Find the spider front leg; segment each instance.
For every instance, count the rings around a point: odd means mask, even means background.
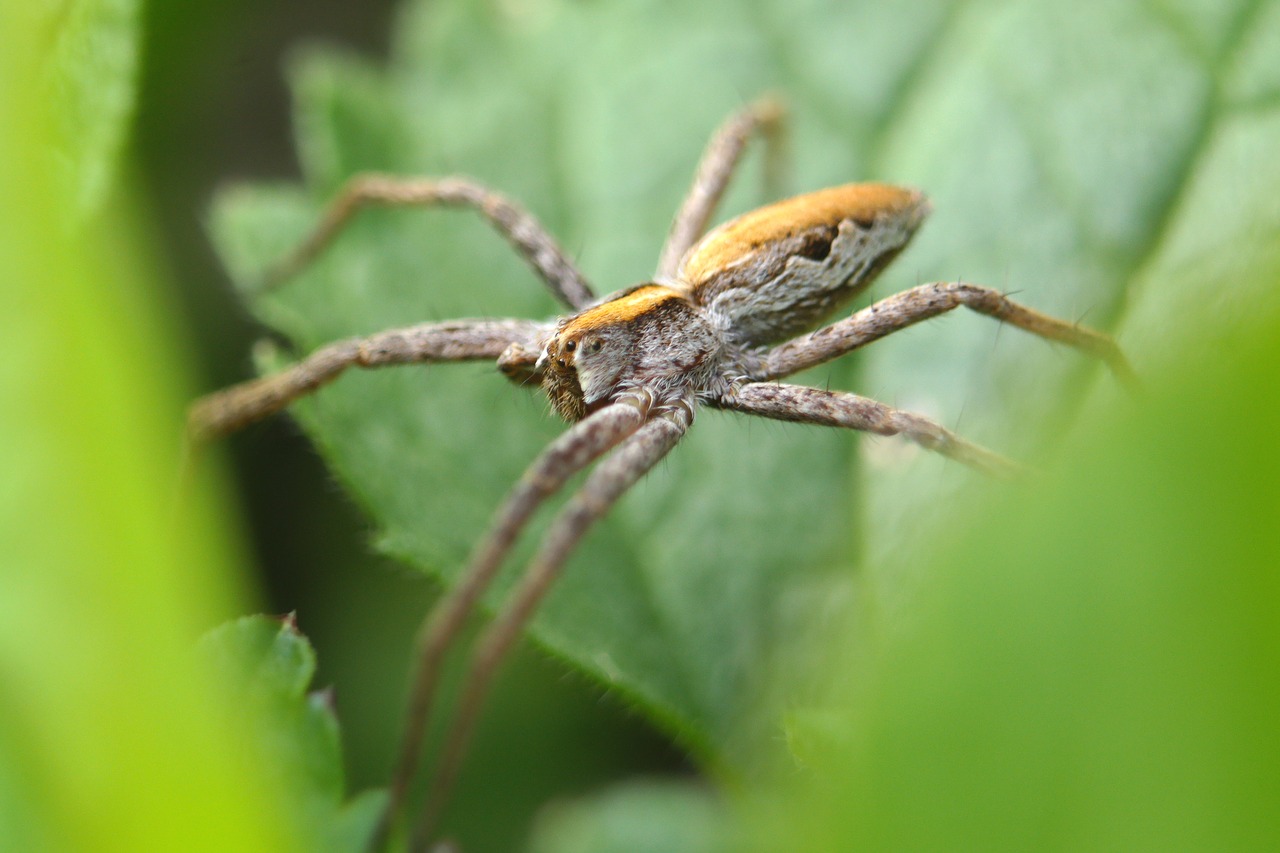
[[[569,478],[640,429],[652,404],[652,398],[646,391],[636,395],[627,396],[578,422],[539,455],[505,499],[457,582],[427,616],[419,636],[414,678],[395,770],[389,789],[388,798],[369,849],[381,849],[401,808],[407,790],[416,771],[443,659],[465,620],[497,572],[522,530],[541,503],[560,489]]]
[[[226,435],[277,412],[299,398],[334,380],[350,366],[370,368],[407,364],[501,358],[507,351],[524,352],[534,350],[552,327],[532,320],[469,320],[424,324],[328,344],[299,362],[275,374],[238,384],[196,400],[188,412],[188,434],[198,440],[209,440]],[[518,373],[520,359],[510,359],[511,364],[500,364],[511,377]]]
[[[696,170],[694,180],[674,220],[661,253],[656,275],[658,280],[673,278],[677,273],[681,258],[702,235],[724,192],[748,141],[753,134],[762,133],[769,148],[766,154],[766,190],[776,190],[781,130],[785,110],[781,101],[772,97],[763,97],[732,116],[717,129],[707,146]]]
[[[899,410],[874,400],[847,392],[836,392],[796,385],[761,382],[742,385],[734,393],[710,402],[718,408],[780,420],[845,428],[885,435],[902,435],[926,448],[987,473],[1003,476],[1015,475],[1021,467],[1002,456],[963,439],[929,419],[916,414]]]
[[[494,621],[477,642],[473,652],[456,713],[428,792],[428,799],[414,834],[411,850],[426,849],[455,780],[487,691],[499,666],[572,553],[590,527],[606,513],[620,497],[671,450],[685,434],[692,420],[692,406],[683,404],[659,411],[628,437],[596,468],[554,521],[522,577]]]
[[[319,223],[296,249],[267,271],[261,287],[271,288],[292,277],[308,265],[329,246],[357,212],[371,205],[399,207],[416,206],[467,206],[479,212],[519,253],[546,284],[559,301],[569,308],[582,308],[595,299],[590,285],[550,234],[533,215],[503,195],[467,178],[416,179],[377,174],[367,174],[353,177],[326,208]]]
[[[1067,344],[1102,359],[1121,382],[1131,388],[1137,388],[1136,377],[1127,360],[1112,338],[1102,333],[1052,317],[1014,302],[991,288],[960,282],[945,282],[922,285],[881,300],[845,319],[779,345],[764,354],[761,366],[750,378],[756,380],[778,379],[841,356],[906,327],[963,306],[1010,324],[1044,338]]]

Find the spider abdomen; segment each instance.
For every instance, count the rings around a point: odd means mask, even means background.
[[[881,184],[850,184],[795,197],[750,212],[715,228],[689,250],[681,261],[676,286],[685,288],[690,299],[706,311],[732,342],[749,347],[773,343],[808,330],[871,283],[877,274],[903,250],[929,211],[929,203],[919,191]]]

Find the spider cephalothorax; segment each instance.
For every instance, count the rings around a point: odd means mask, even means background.
[[[648,388],[662,401],[688,398],[712,384],[719,371],[724,342],[701,311],[680,292],[660,284],[643,284],[559,322],[535,367],[542,371],[543,385],[554,407],[566,420],[577,421],[623,394],[639,388]]]
[[[268,277],[274,282],[288,278],[327,246],[354,212],[366,205],[463,205],[478,211],[511,243],[571,313],[557,320],[483,319],[417,325],[326,346],[289,369],[209,396],[192,407],[189,427],[197,437],[219,436],[272,413],[339,376],[346,368],[495,358],[504,375],[523,386],[542,387],[571,428],[542,452],[507,496],[457,584],[429,615],[423,630],[409,715],[376,846],[385,838],[413,777],[444,654],[535,510],[574,475],[601,460],[556,518],[507,603],[478,644],[415,839],[415,848],[428,842],[485,692],[501,659],[587,529],[684,436],[698,404],[769,418],[908,437],[926,447],[988,472],[1009,473],[1015,466],[927,419],[854,394],[776,381],[850,352],[903,328],[962,306],[1101,357],[1123,379],[1130,375],[1125,359],[1109,337],[1016,304],[990,288],[958,282],[930,283],[893,295],[809,334],[804,334],[856,296],[908,243],[930,209],[922,193],[882,184],[851,184],[791,198],[743,215],[702,235],[749,136],[775,128],[781,114],[777,102],[765,100],[730,118],[709,144],[663,248],[654,280],[598,302],[582,274],[532,216],[504,197],[467,179],[416,180],[374,175],[355,178],[333,202],[313,234]]]

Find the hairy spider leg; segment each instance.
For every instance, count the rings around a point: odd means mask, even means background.
[[[425,806],[414,835],[411,849],[425,849],[432,839],[441,810],[447,802],[487,691],[499,666],[582,537],[607,512],[620,497],[671,450],[685,434],[692,420],[692,405],[687,403],[660,409],[601,462],[558,515],[501,611],[475,645],[452,726],[446,737],[444,751],[434,773]]]
[[[767,382],[747,384],[735,389],[735,393],[708,402],[717,408],[784,421],[844,428],[881,435],[903,435],[925,448],[988,474],[1009,477],[1024,470],[1018,464],[998,454],[965,440],[926,417],[897,409],[872,399],[846,392],[831,391],[804,386]]]
[[[419,632],[414,676],[396,766],[385,805],[370,848],[381,849],[402,806],[408,787],[416,772],[444,657],[474,606],[493,579],[519,535],[536,509],[572,476],[640,429],[651,404],[650,395],[629,395],[578,422],[542,451],[509,493],[492,520],[485,536],[481,538],[459,580],[433,607]]]
[[[317,226],[294,250],[266,272],[260,286],[264,289],[273,288],[297,274],[325,250],[358,211],[372,205],[396,207],[461,206],[473,208],[513,246],[562,304],[572,309],[580,309],[595,299],[591,286],[543,225],[532,214],[505,196],[469,178],[449,177],[438,179],[407,178],[375,173],[352,177],[327,206]]]
[[[236,384],[195,401],[187,412],[188,436],[199,442],[223,437],[285,408],[295,400],[331,382],[350,367],[373,368],[409,364],[465,361],[500,358],[515,345],[532,348],[553,329],[551,324],[521,319],[465,320],[423,324],[340,341],[326,345],[300,361],[273,374]]]
[[[762,134],[766,144],[766,192],[776,193],[779,177],[785,108],[780,99],[764,96],[727,119],[715,132],[707,145],[697,166],[692,184],[674,219],[661,252],[656,274],[658,280],[670,279],[676,275],[683,256],[703,234],[730,181],[748,141],[756,133]]]
[[[1132,390],[1137,388],[1136,374],[1112,337],[1079,325],[1060,320],[1017,303],[991,288],[960,282],[940,282],[923,285],[889,296],[837,322],[773,347],[763,356],[761,368],[750,377],[755,380],[778,379],[841,356],[907,327],[963,306],[1041,337],[1077,348],[1104,361],[1118,380]]]

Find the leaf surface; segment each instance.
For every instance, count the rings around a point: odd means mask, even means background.
[[[115,175],[120,154],[134,110],[140,38],[140,10],[138,0],[63,0],[31,4],[47,48],[42,87],[53,108],[57,145],[55,154],[65,185],[61,188],[71,195],[80,215],[87,216],[101,204]]]

